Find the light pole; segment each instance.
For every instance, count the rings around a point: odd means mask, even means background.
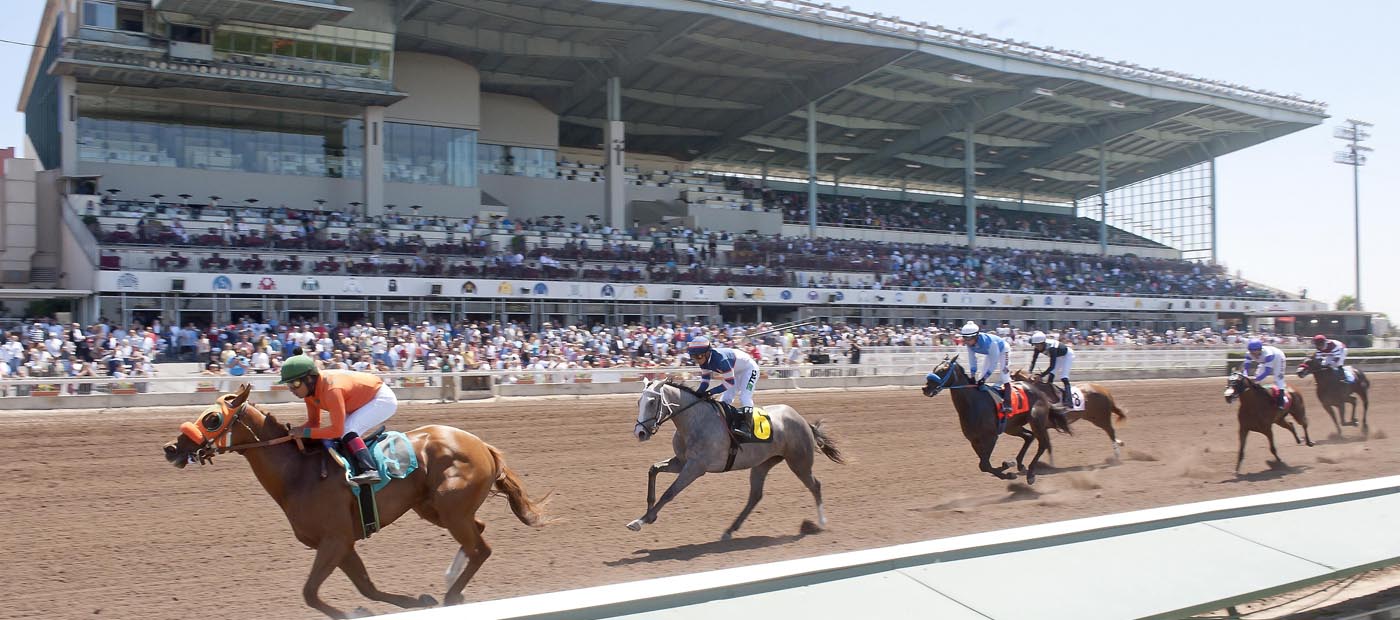
[[[1359,168],[1366,163],[1367,153],[1374,149],[1359,144],[1371,137],[1366,128],[1373,127],[1372,123],[1348,118],[1346,124],[1336,128],[1334,132],[1335,137],[1346,141],[1345,150],[1334,153],[1334,162],[1353,167],[1354,211],[1354,238],[1355,282],[1354,309],[1362,311],[1361,280],[1359,205]]]

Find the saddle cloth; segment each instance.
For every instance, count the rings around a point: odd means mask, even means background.
[[[393,479],[404,479],[418,468],[419,464],[411,442],[404,433],[396,431],[387,431],[372,436],[366,442],[381,478],[380,482],[372,485],[371,493],[377,493]],[[348,485],[351,469],[346,458],[334,445],[327,445],[328,452],[336,462],[341,465],[344,479]],[[360,485],[355,485],[351,487],[357,497],[360,493]],[[327,444],[337,443],[327,440]]]
[[[743,438],[731,434],[731,437],[741,443],[770,443],[773,438],[771,421],[765,410],[760,407],[754,407],[752,411],[752,415],[750,420],[746,420],[749,424],[748,428],[753,439]]]
[[[1030,408],[1030,402],[1025,389],[1019,385],[1013,384],[1011,390],[1011,412],[1003,413],[1001,409],[1002,399],[1001,390],[986,385],[981,390],[989,396],[996,403],[999,420],[1004,420],[1011,417],[1028,412]]]

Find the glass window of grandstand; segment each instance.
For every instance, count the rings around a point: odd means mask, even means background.
[[[128,7],[120,7],[114,2],[106,0],[85,0],[83,4],[82,21],[83,26],[140,33],[144,31],[144,12],[140,9]]]
[[[553,149],[548,149],[482,144],[478,148],[478,173],[483,174],[524,176],[539,178],[555,178],[557,152]]]
[[[316,177],[361,178],[363,163],[363,125],[361,120],[311,114],[204,105],[151,99],[107,97],[83,94],[79,96],[79,153],[81,161]]]
[[[221,26],[214,35],[213,44],[217,60],[273,69],[304,71],[348,77],[383,80],[391,78],[392,54],[392,35],[331,26],[318,26],[310,31],[250,26]]]
[[[394,182],[469,187],[476,186],[477,131],[471,130],[392,122],[384,125],[384,176],[386,181]]]

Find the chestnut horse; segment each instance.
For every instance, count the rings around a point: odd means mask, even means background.
[[[1301,379],[1312,373],[1316,381],[1316,394],[1324,409],[1329,415],[1336,426],[1338,436],[1342,436],[1342,426],[1358,426],[1356,412],[1359,398],[1363,406],[1362,418],[1360,425],[1364,435],[1369,431],[1367,420],[1369,408],[1369,379],[1361,369],[1352,368],[1356,381],[1352,384],[1345,383],[1335,370],[1321,366],[1321,361],[1314,357],[1303,359],[1296,373]],[[1346,404],[1351,404],[1351,420],[1346,420]]]
[[[1294,424],[1285,418],[1290,414],[1303,428],[1306,445],[1310,447],[1315,445],[1308,434],[1308,427],[1302,395],[1296,388],[1288,387],[1291,402],[1287,411],[1279,410],[1270,389],[1256,382],[1242,373],[1235,372],[1230,375],[1224,395],[1227,403],[1233,402],[1237,397],[1240,401],[1238,410],[1239,434],[1239,449],[1236,467],[1237,475],[1243,460],[1246,441],[1249,432],[1259,432],[1267,438],[1270,450],[1279,466],[1285,466],[1276,449],[1272,428],[1274,424],[1290,430],[1298,444],[1304,443],[1298,437]]]
[[[1120,448],[1125,443],[1116,437],[1114,422],[1115,415],[1120,422],[1126,419],[1126,415],[1116,403],[1110,391],[1104,386],[1094,383],[1075,383],[1083,397],[1083,409],[1079,411],[1066,411],[1070,425],[1083,418],[1105,431],[1111,441],[1113,448],[1114,462],[1121,460]],[[1053,402],[1061,400],[1053,385],[1037,380],[1024,370],[1018,369],[1012,373],[1012,379],[1032,386],[1041,391],[1044,396]]]
[[[342,476],[322,476],[327,456],[321,449],[304,453],[282,424],[247,401],[251,386],[244,384],[237,394],[225,394],[193,422],[182,423],[180,436],[164,446],[165,458],[179,469],[196,462],[211,462],[214,455],[235,451],[244,455],[260,484],[285,512],[297,539],[317,552],[302,591],[305,603],[335,619],[349,616],[321,600],[318,595],[319,586],[339,567],[363,596],[404,608],[435,606],[437,601],[431,595],[411,596],[384,592],[375,587],[354,547],[360,530],[354,495]],[[529,499],[516,473],[506,466],[501,452],[468,432],[433,424],[406,432],[421,465],[404,479],[392,481],[376,494],[381,527],[385,527],[412,509],[424,520],[448,530],[460,547],[447,572],[446,604],[461,603],[463,588],[491,554],[491,548],[481,537],[486,525],[474,515],[494,488],[507,497],[512,510],[522,523],[537,527],[543,525],[542,503]]]
[[[944,360],[927,375],[921,392],[930,399],[945,389],[949,390],[957,413],[962,431],[978,456],[980,470],[1003,479],[1015,479],[1015,474],[1005,472],[1013,464],[1007,460],[998,467],[991,466],[990,458],[999,435],[1003,433],[1023,439],[1023,445],[1017,456],[1015,464],[1020,471],[1025,473],[1027,484],[1033,484],[1036,477],[1035,468],[1044,453],[1051,450],[1049,427],[1070,434],[1065,407],[1047,398],[1029,386],[1024,386],[1030,407],[1029,411],[1015,415],[1008,419],[1003,430],[999,428],[998,411],[999,407],[990,395],[981,393],[954,356]],[[1024,465],[1023,459],[1033,441],[1037,443],[1037,450],[1029,466]]]

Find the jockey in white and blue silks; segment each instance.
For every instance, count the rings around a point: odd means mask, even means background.
[[[700,335],[691,339],[687,347],[688,354],[702,371],[698,392],[706,395],[719,394],[721,403],[732,406],[735,398],[739,400],[739,422],[737,431],[743,432],[746,421],[752,416],[753,393],[759,374],[757,363],[743,350],[724,348],[713,348],[707,337]],[[713,388],[709,386],[712,375],[720,376],[720,383]]]
[[[1332,369],[1347,383],[1354,383],[1354,378],[1345,368],[1345,362],[1347,355],[1347,347],[1340,341],[1333,339],[1328,339],[1324,334],[1316,334],[1312,340],[1317,350],[1314,356],[1323,367]]]
[[[994,334],[982,333],[976,324],[969,321],[960,330],[961,340],[968,350],[970,376],[979,384],[986,384],[992,373],[997,372],[997,379],[989,384],[1002,391],[1002,411],[1008,414],[1011,410],[1011,400],[1009,386],[1010,375],[1009,366],[1010,346],[1005,340]],[[978,355],[985,356],[986,370],[978,377]]]
[[[1287,391],[1286,380],[1286,358],[1283,352],[1276,347],[1264,345],[1260,339],[1251,339],[1247,345],[1247,352],[1243,367],[1243,372],[1257,383],[1266,386],[1269,379],[1273,378],[1274,394],[1278,405],[1282,410],[1284,395]]]

